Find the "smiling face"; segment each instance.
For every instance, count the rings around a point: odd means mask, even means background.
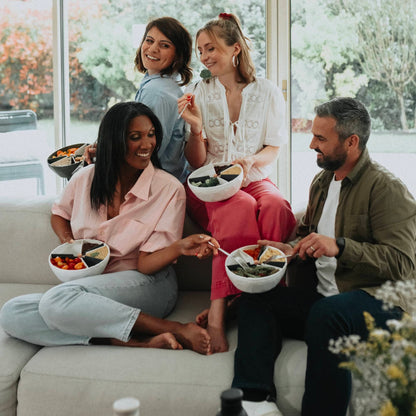
[[[131,119],[127,132],[127,151],[125,159],[125,164],[135,170],[143,170],[148,166],[152,154],[156,146],[156,142],[155,129],[149,117],[145,116],[139,116]]]
[[[339,140],[339,135],[335,128],[336,124],[336,120],[331,117],[320,117],[316,116],[312,125],[312,131],[313,137],[309,147],[317,152],[317,162],[318,166],[326,170],[332,171],[336,171],[344,165],[347,159],[348,153],[346,148],[347,142]]]
[[[144,66],[150,75],[158,73],[170,66],[175,59],[176,49],[173,43],[160,31],[156,27],[152,27],[147,33],[141,47],[141,58]]]
[[[197,45],[200,56],[200,60],[206,67],[210,71],[213,76],[222,76],[228,73],[237,72],[236,68],[233,67],[232,62],[232,56],[237,55],[240,50],[238,43],[232,46],[227,46],[223,39],[219,37],[213,38],[206,31],[202,31],[197,38]]]

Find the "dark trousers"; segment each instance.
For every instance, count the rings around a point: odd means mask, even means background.
[[[357,334],[366,339],[368,333],[363,316],[363,311],[369,312],[375,319],[376,326],[385,328],[385,322],[389,319],[400,319],[402,312],[400,308],[385,312],[380,301],[361,290],[352,291],[325,298],[313,290],[279,286],[269,292],[261,294],[245,294],[241,296],[238,319],[238,343],[235,359],[233,387],[237,387],[247,391],[264,391],[265,395],[276,395],[274,380],[274,364],[282,346],[282,339],[286,337],[305,340],[308,347],[307,366],[302,411],[302,416],[340,416],[345,415],[349,402],[351,390],[351,372],[337,367],[344,358],[335,355],[328,350],[329,340],[346,335]]]

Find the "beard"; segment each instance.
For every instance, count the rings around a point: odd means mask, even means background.
[[[346,152],[342,152],[336,153],[332,156],[324,156],[319,150],[315,150],[318,151],[316,152],[322,155],[322,159],[317,159],[317,165],[321,168],[325,170],[331,171],[335,171],[342,167],[343,166],[345,162],[347,157],[347,153]]]

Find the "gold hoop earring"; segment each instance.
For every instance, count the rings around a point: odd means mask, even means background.
[[[234,68],[235,66],[235,68],[239,65],[239,61],[238,56],[234,56],[233,54],[232,59],[232,64]]]

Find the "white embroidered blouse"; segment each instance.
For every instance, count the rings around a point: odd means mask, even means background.
[[[209,82],[201,81],[188,87],[186,92],[195,94],[195,100],[202,113],[203,131],[203,137],[208,140],[207,156],[205,164],[211,163],[228,162],[240,158],[258,153],[265,145],[280,146],[287,142],[287,133],[285,123],[285,102],[281,90],[270,80],[260,78],[249,84],[242,91],[242,101],[239,118],[236,122],[232,123],[229,116],[225,88],[216,77],[209,80]],[[272,164],[258,168],[252,168],[243,184],[245,186],[254,181],[261,180],[269,176],[273,168]],[[187,125],[186,139],[188,139],[191,127]]]

